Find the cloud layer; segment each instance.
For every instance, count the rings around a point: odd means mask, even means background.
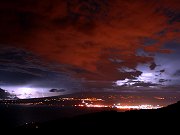
[[[151,70],[155,70],[159,63],[155,63],[155,54],[168,54],[173,53],[172,48],[163,47],[165,43],[169,42],[173,40],[179,42],[180,33],[179,31],[180,25],[179,21],[180,8],[180,4],[178,0],[157,0],[146,1],[144,0],[97,0],[88,0],[84,1],[80,0],[42,0],[25,0],[2,0],[0,6],[0,15],[1,19],[0,26],[0,38],[1,52],[8,47],[15,47],[26,51],[40,58],[44,62],[44,67],[54,71],[63,72],[75,78],[98,81],[112,81],[130,79],[136,79],[142,75],[144,71],[137,69],[139,64],[146,64]],[[20,57],[20,66],[17,65],[15,70],[21,70],[20,72],[30,73],[29,68],[33,68],[31,64],[23,64],[25,54],[18,54],[15,58],[8,58],[15,62],[16,57]],[[47,63],[57,63],[62,66],[53,65],[55,68],[50,67]],[[2,63],[7,63],[6,58],[7,54],[5,54]],[[138,55],[138,50],[142,50],[144,54]],[[35,61],[31,56],[31,59],[26,61]],[[39,72],[33,72],[38,76]],[[146,82],[140,82],[142,86]],[[35,63],[36,67],[37,68],[38,63]],[[26,67],[27,65],[31,67]]]

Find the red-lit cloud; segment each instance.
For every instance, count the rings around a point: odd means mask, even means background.
[[[132,79],[141,75],[141,71],[136,71],[136,68],[139,63],[153,63],[153,56],[139,56],[135,54],[139,48],[149,53],[171,53],[171,50],[162,49],[162,45],[166,42],[172,40],[177,40],[179,36],[179,32],[175,32],[179,26],[179,22],[168,24],[169,18],[165,13],[166,10],[170,10],[176,12],[180,12],[180,4],[178,0],[168,1],[170,0],[149,1],[139,0],[135,1],[129,0],[89,0],[85,1],[75,0],[72,1],[68,0],[42,0],[31,0],[27,1],[19,0],[3,0],[0,5],[0,14],[1,18],[0,27],[0,43],[3,44],[26,49],[39,56],[43,59],[50,62],[57,62],[60,64],[68,65],[86,72],[73,72],[67,68],[65,72],[69,72],[78,77],[93,80],[122,80],[126,78]],[[143,39],[148,38],[157,40],[159,42],[148,46],[144,46]],[[118,71],[118,68],[122,68],[126,67],[134,70],[134,72],[125,72],[125,73]],[[162,34],[158,34],[163,31],[166,31]]]

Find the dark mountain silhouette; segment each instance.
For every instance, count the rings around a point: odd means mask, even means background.
[[[180,102],[176,103],[160,109],[154,110],[136,110],[123,112],[111,111],[105,111],[96,113],[92,113],[74,117],[70,118],[65,118],[57,120],[45,122],[43,123],[38,123],[28,124],[21,127],[22,128],[50,128],[61,129],[65,128],[78,129],[96,129],[103,128],[104,130],[110,128],[116,130],[114,129],[120,128],[118,129],[137,127],[140,133],[142,127],[148,128],[148,130],[155,130],[152,128],[158,128],[159,126],[163,126],[165,127],[169,125],[171,125],[171,126],[180,120],[179,116],[180,112]]]
[[[159,110],[163,111],[168,112],[180,113],[180,101],[177,102],[177,103],[169,105],[169,106],[159,109]]]
[[[0,88],[0,98],[1,100],[8,99],[19,99],[15,96],[17,95],[11,94],[8,92],[6,92],[8,91]]]

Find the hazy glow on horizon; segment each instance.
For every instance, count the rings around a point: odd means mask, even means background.
[[[42,87],[36,87],[29,84],[30,85],[24,85],[8,86],[1,86],[0,88],[4,89],[5,90],[9,93],[13,95],[14,95],[20,99],[38,98],[49,97],[63,95],[72,93],[73,92],[66,90],[68,91],[62,92],[50,92],[51,89],[62,89],[60,88],[55,88],[57,87],[53,88],[47,87],[48,88]]]
[[[11,94],[15,94],[18,98],[22,99],[31,98],[35,98],[44,97],[46,92],[47,92],[47,89],[43,88],[36,88],[28,86],[3,86],[5,87],[1,87]]]

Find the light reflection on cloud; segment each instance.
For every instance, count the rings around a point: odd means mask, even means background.
[[[1,88],[6,90],[11,94],[15,94],[18,98],[23,99],[34,98],[38,98],[52,96],[57,96],[65,93],[66,92],[59,93],[53,92],[55,93],[49,92],[50,88],[41,88],[37,87],[39,88],[28,86],[2,86]]]
[[[121,72],[136,72],[134,71],[136,70],[132,69],[126,67],[121,68],[117,69]]]
[[[121,86],[125,85],[129,80],[130,79],[126,79],[124,80],[120,80],[116,81],[116,85]]]
[[[156,83],[155,79],[155,75],[152,73],[147,72],[143,72],[142,75],[137,78],[138,81],[146,82],[147,84],[147,82]]]
[[[162,73],[162,67],[158,66],[157,66],[155,70],[151,70],[147,64],[139,64],[136,69],[139,71],[143,72],[142,73],[140,76],[134,79],[117,80],[115,83],[117,86],[130,86],[141,87],[145,87],[154,88],[158,86],[165,86],[170,85],[171,81],[170,80],[170,76],[168,73],[167,74],[165,69]]]

